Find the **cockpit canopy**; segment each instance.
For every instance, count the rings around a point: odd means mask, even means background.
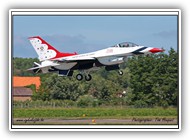
[[[128,42],[122,42],[124,43],[117,44],[111,47],[117,47],[124,48],[129,47],[133,47],[140,46],[134,43]]]

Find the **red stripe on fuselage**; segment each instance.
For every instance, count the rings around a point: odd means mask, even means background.
[[[55,57],[51,59],[53,59],[63,57],[71,56],[76,55],[78,54],[76,53],[59,53],[61,52],[57,53]]]

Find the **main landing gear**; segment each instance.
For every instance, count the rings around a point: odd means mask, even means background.
[[[89,74],[87,73],[83,73],[82,71],[82,74],[80,73],[76,75],[76,79],[79,81],[83,80],[84,77],[86,81],[90,81],[92,78],[93,77]],[[118,73],[121,77],[123,75],[123,71],[121,70],[119,70]]]
[[[90,74],[86,74],[85,76],[85,80],[88,81],[89,81],[93,78],[92,77]],[[81,74],[77,74],[76,77],[77,80],[80,81],[83,79],[83,75]]]
[[[80,81],[83,79],[83,75],[81,74],[77,74],[76,77],[77,80]]]

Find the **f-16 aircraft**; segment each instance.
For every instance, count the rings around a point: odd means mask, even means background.
[[[91,71],[99,69],[101,67],[105,67],[106,71],[117,70],[119,75],[123,75],[123,71],[119,69],[121,68],[118,66],[122,63],[126,62],[129,56],[145,54],[150,54],[159,52],[163,52],[164,50],[159,48],[155,48],[142,46],[129,42],[120,43],[105,49],[100,50],[88,53],[80,54],[75,53],[77,52],[71,53],[64,53],[60,52],[53,47],[40,37],[38,36],[34,36],[36,37],[30,37],[29,39],[33,47],[37,53],[41,62],[41,64],[34,62],[34,67],[29,69],[27,69],[36,73],[48,73],[52,72],[56,73],[60,76],[72,76],[74,70],[79,70],[79,72],[76,76],[77,80],[81,81],[84,77],[86,81],[89,81],[93,78],[90,74]]]

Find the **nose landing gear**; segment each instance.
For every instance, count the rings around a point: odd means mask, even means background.
[[[121,70],[119,70],[118,73],[119,75],[123,75],[123,71]]]

